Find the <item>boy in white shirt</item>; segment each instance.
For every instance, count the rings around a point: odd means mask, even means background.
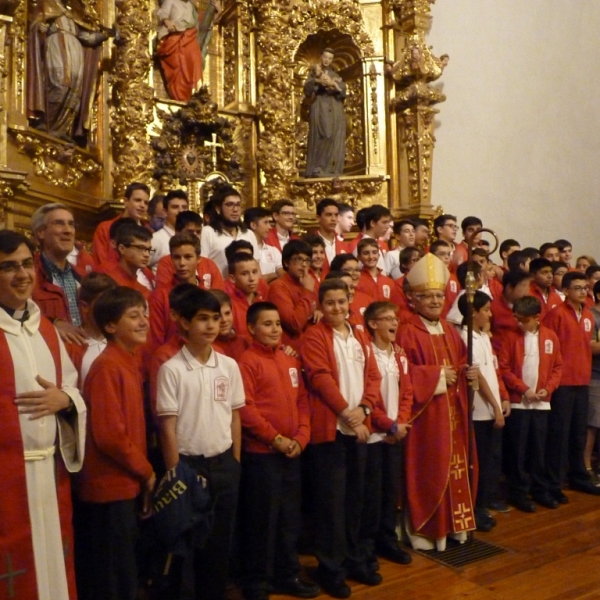
[[[222,600],[225,596],[232,536],[236,513],[240,474],[241,426],[239,410],[246,402],[240,371],[235,361],[214,351],[211,345],[218,335],[221,317],[219,301],[209,292],[198,288],[189,294],[179,308],[181,325],[189,341],[177,354],[160,368],[158,379],[157,405],[162,448],[166,469],[173,469],[181,459],[186,462],[200,475],[207,479],[210,493],[214,503],[214,523],[204,548],[194,550],[195,596],[198,600]]]
[[[253,245],[255,249],[254,255],[260,266],[261,274],[262,278],[268,283],[281,276],[284,272],[282,265],[282,261],[281,252],[273,246],[266,244],[265,240],[272,227],[270,211],[262,207],[252,207],[245,210],[244,215],[244,223],[248,229],[254,233],[256,241]]]

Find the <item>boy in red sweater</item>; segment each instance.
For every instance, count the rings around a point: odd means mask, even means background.
[[[529,267],[529,273],[531,277],[530,294],[540,300],[542,311],[541,318],[543,318],[548,311],[562,303],[563,299],[558,294],[553,286],[553,271],[552,262],[545,258],[536,258],[531,261]]]
[[[378,266],[380,251],[377,240],[370,238],[364,238],[357,244],[357,256],[363,266],[357,288],[357,291],[367,294],[371,299],[372,302],[389,300],[394,286],[394,281],[389,277],[385,276]]]
[[[248,309],[246,324],[254,342],[239,361],[247,403],[240,411],[242,426],[242,477],[240,487],[241,561],[244,596],[247,600],[267,600],[269,583],[271,593],[291,595],[307,598],[315,597],[321,592],[317,586],[303,582],[299,577],[300,565],[296,549],[301,519],[301,466],[299,458],[310,438],[310,415],[299,360],[285,354],[281,347],[282,328],[276,306],[268,302],[257,302]]]
[[[112,598],[135,600],[138,590],[138,583],[135,556],[135,544],[137,533],[138,496],[143,493],[142,515],[149,513],[151,495],[155,482],[155,475],[146,455],[146,437],[141,375],[138,363],[134,355],[137,348],[145,343],[148,330],[145,300],[139,292],[126,287],[117,287],[102,294],[94,303],[94,319],[108,341],[107,347],[92,364],[84,384],[84,396],[88,410],[88,423],[84,466],[77,480],[78,514],[75,520],[78,535],[76,543],[79,597],[97,600]]]
[[[319,582],[327,593],[337,598],[349,598],[352,589],[346,584],[346,577],[368,585],[377,585],[383,580],[372,564],[368,564],[360,535],[360,521],[365,491],[365,475],[367,455],[366,443],[370,435],[370,425],[372,412],[379,430],[389,432],[394,423],[382,409],[380,390],[381,378],[370,343],[365,334],[345,321],[349,311],[348,286],[343,281],[333,279],[322,282],[319,291],[319,301],[324,320],[309,329],[303,337],[301,348],[302,361],[306,372],[311,410],[311,436],[310,461],[314,493],[315,525],[315,553],[319,564],[318,571]]]
[[[212,290],[211,293],[216,297],[220,304],[220,314],[221,316],[218,335],[213,345],[214,349],[238,361],[250,345],[249,336],[239,334],[234,328],[234,319],[231,299],[229,295],[220,290]]]
[[[559,340],[563,363],[563,370],[560,384],[554,393],[549,420],[545,459],[546,475],[550,495],[560,503],[568,503],[568,498],[561,490],[561,484],[564,478],[567,462],[569,467],[568,476],[571,489],[595,495],[600,495],[600,488],[593,485],[585,466],[583,456],[586,442],[589,387],[592,363],[591,344],[593,337],[593,315],[585,305],[588,288],[586,277],[582,272],[572,271],[564,275],[562,281],[563,291],[566,297],[564,302],[547,313],[542,322],[545,326],[554,331]]]
[[[510,503],[523,512],[535,512],[536,506],[528,497],[529,492],[537,503],[550,508],[558,508],[558,499],[549,495],[545,474],[544,458],[547,439],[548,417],[551,411],[550,399],[560,382],[562,371],[562,361],[558,338],[553,331],[539,324],[542,307],[540,300],[530,295],[514,301],[513,312],[521,330],[507,332],[504,337],[499,357],[500,371],[511,400],[511,413],[505,424],[506,475],[508,480]]]
[[[258,285],[261,278],[259,263],[254,257],[244,253],[237,253],[228,262],[229,280],[233,285],[233,289],[230,295],[233,314],[233,323],[234,329],[238,334],[247,335],[246,316],[248,309],[254,302],[263,300],[258,289]]]

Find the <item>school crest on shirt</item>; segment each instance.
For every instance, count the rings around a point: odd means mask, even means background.
[[[388,285],[384,285],[382,286],[382,290],[383,296],[387,299],[389,299],[391,294],[391,291],[389,286]]]
[[[408,374],[408,362],[406,357],[402,355],[399,358],[402,369],[403,374],[406,375]]]
[[[204,289],[209,290],[211,289],[212,280],[212,276],[209,274],[204,274],[202,277]]]
[[[299,381],[298,372],[296,368],[289,368],[289,373],[292,386],[292,387],[296,388],[299,387]]]
[[[360,316],[364,316],[364,314],[366,311],[366,307],[362,307],[359,309],[359,313],[362,315]]]
[[[457,284],[454,280],[450,280],[450,289],[452,293],[457,293]]]
[[[216,401],[223,402],[227,400],[227,397],[229,385],[228,377],[220,376],[214,379],[214,400]]]
[[[587,318],[584,318],[583,323],[584,321],[584,329],[586,332],[590,332],[592,331],[592,327],[591,320]]]
[[[545,343],[545,353],[548,354],[553,354],[553,349],[554,351],[553,345],[553,341],[551,340],[546,340]]]
[[[365,362],[365,355],[362,346],[358,345],[357,344],[356,350],[356,354],[355,356],[356,360],[364,364]]]

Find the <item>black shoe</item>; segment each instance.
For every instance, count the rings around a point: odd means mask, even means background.
[[[348,578],[354,581],[370,586],[374,586],[379,585],[382,581],[382,576],[378,573],[374,571],[369,571],[365,569],[357,569],[353,570],[350,570],[348,574]]]
[[[274,581],[270,587],[270,592],[274,594],[288,595],[300,598],[314,598],[320,595],[321,589],[318,585],[303,581],[298,577],[289,579]]]
[[[547,494],[533,495],[532,496],[533,501],[540,505],[550,509],[557,509],[559,505],[559,502],[549,494],[545,493]]]
[[[559,492],[549,492],[549,495],[553,498],[560,504],[568,504],[569,502],[569,498],[561,491],[557,491]]]
[[[317,571],[315,576],[323,591],[328,595],[334,598],[345,599],[351,597],[351,589],[342,578],[341,580],[325,576],[319,576]]]
[[[476,517],[476,527],[477,531],[482,532],[491,532],[494,526],[489,518],[481,517]]]
[[[572,483],[569,487],[573,490],[592,495],[600,496],[600,487],[596,487],[592,482],[586,482],[584,483]]]
[[[406,565],[412,563],[412,555],[401,548],[397,544],[393,546],[382,546],[377,548],[377,554],[395,563],[400,564]]]
[[[490,510],[501,513],[505,513],[510,512],[511,508],[508,504],[500,500],[496,500],[489,503],[487,507]]]
[[[534,503],[530,500],[524,497],[522,498],[514,498],[509,500],[512,505],[519,510],[528,513],[532,513],[536,512],[536,507]]]

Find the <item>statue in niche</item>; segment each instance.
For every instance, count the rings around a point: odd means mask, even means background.
[[[68,142],[75,142],[82,147],[86,146],[97,82],[102,43],[115,33],[111,30],[103,31],[91,31],[79,9],[65,6],[62,0],[42,0],[33,15],[29,35],[27,70],[27,112],[32,126]]]
[[[345,156],[346,134],[346,121],[344,109],[344,102],[347,92],[347,87],[341,78],[331,67],[334,56],[334,50],[325,47],[320,58],[321,62],[311,67],[308,77],[304,85],[304,94],[312,102],[309,115],[309,127],[307,161],[305,176],[309,178],[317,178],[334,176],[343,174]]]
[[[198,7],[194,0],[164,0],[156,15],[159,20],[158,37],[159,43],[157,52],[166,86],[167,92],[172,99],[183,102],[188,102],[194,92],[198,90],[202,80],[203,48],[206,53],[212,28],[219,18],[222,11],[220,1],[212,0],[203,12],[203,18],[200,22]]]

